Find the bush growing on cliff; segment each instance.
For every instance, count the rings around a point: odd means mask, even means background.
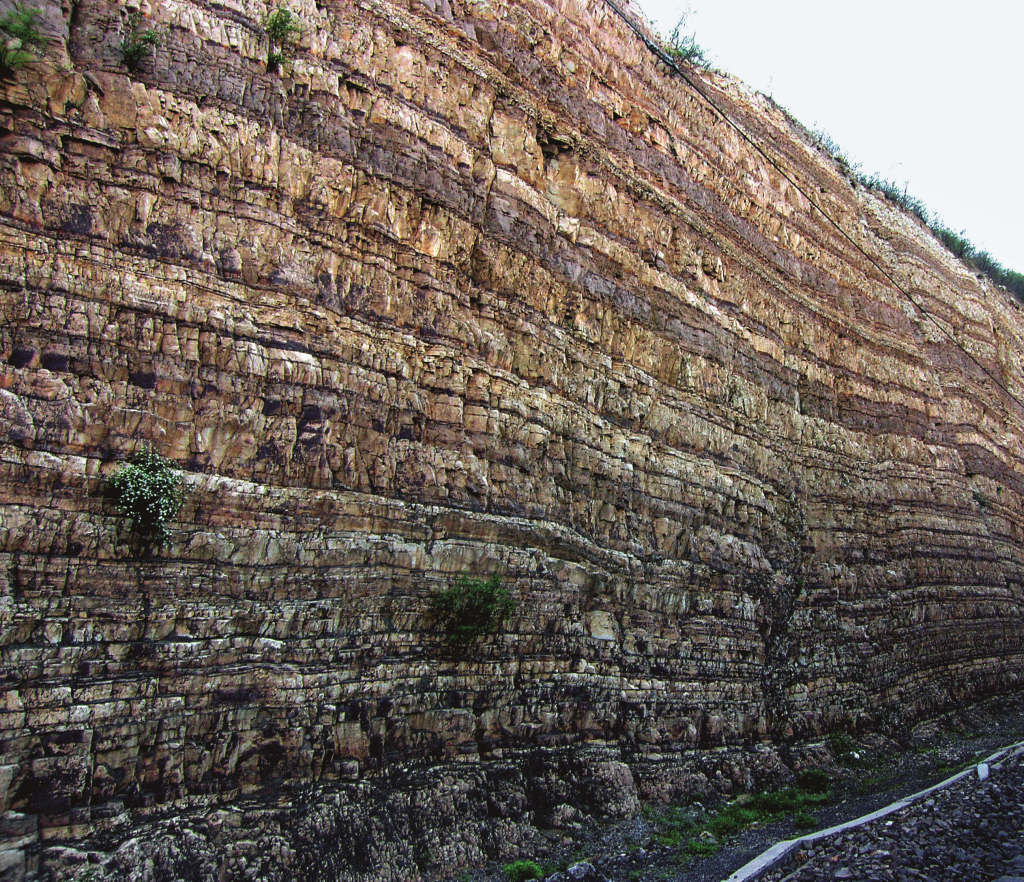
[[[49,42],[40,29],[41,10],[18,3],[0,18],[0,79],[10,79],[18,69],[38,60]]]
[[[156,27],[142,27],[143,20],[140,13],[134,12],[129,15],[126,21],[124,35],[119,45],[119,51],[122,63],[131,71],[135,71],[143,59],[149,56],[159,43],[161,38],[161,32]]]
[[[507,588],[502,588],[500,575],[495,574],[485,580],[461,575],[453,585],[434,594],[431,600],[431,613],[450,644],[461,645],[470,643],[486,634],[496,631],[502,623],[514,610],[514,602]]]
[[[666,52],[676,61],[704,69],[710,68],[710,62],[703,48],[696,41],[694,33],[687,34],[683,32],[686,22],[686,16],[684,13],[680,18],[670,33],[667,42],[664,47]]]
[[[170,537],[169,523],[177,514],[182,504],[184,496],[181,473],[175,470],[172,463],[147,445],[126,465],[108,480],[109,486],[120,512],[129,520],[131,528],[137,539],[145,545],[160,545]]]
[[[267,72],[275,72],[289,58],[302,32],[301,22],[297,15],[286,7],[279,7],[266,15],[262,22],[268,41]]]

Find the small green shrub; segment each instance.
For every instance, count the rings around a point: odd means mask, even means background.
[[[39,59],[49,42],[40,29],[41,10],[18,3],[0,18],[0,79],[11,79],[17,70]]]
[[[830,732],[826,738],[830,751],[835,755],[848,753],[856,749],[857,745],[856,741],[847,733],[843,732]]]
[[[519,859],[503,866],[503,870],[509,882],[528,882],[528,880],[543,879],[543,870],[537,863],[531,860]]]
[[[298,16],[288,8],[283,6],[277,8],[265,16],[262,23],[268,40],[267,71],[272,72],[278,70],[290,57],[295,45],[300,37],[302,32],[301,22]]]
[[[450,588],[436,592],[431,599],[431,613],[450,644],[468,644],[486,634],[496,631],[504,620],[514,609],[514,602],[507,588],[501,587],[501,575],[495,574],[485,580],[461,575]]]
[[[126,465],[109,479],[109,487],[115,497],[117,507],[124,516],[129,519],[132,531],[143,544],[160,545],[170,537],[169,523],[178,514],[184,498],[181,474],[173,468],[173,464],[147,445]]]
[[[119,46],[119,50],[122,62],[129,71],[135,71],[143,60],[148,57],[160,42],[162,35],[159,29],[152,27],[143,27],[143,20],[141,14],[133,11],[127,18],[125,25],[125,31]]]
[[[954,232],[939,222],[932,229],[945,247],[955,256],[963,260],[969,260],[975,255],[975,247],[966,237],[966,233],[963,229],[958,233]]]

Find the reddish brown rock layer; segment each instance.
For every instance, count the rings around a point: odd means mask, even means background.
[[[0,325],[2,678],[0,808],[24,815],[11,837],[79,838],[130,812],[229,800],[279,782],[329,782],[380,772],[407,760],[513,756],[514,750],[588,743],[628,759],[641,793],[680,787],[650,769],[679,752],[844,727],[895,725],[1021,680],[1021,515],[1022,325],[1018,304],[965,271],[917,223],[849,183],[771,103],[714,74],[703,85],[925,310],[923,314],[687,86],[667,74],[602,1],[300,4],[306,34],[289,71],[267,74],[259,3],[159,2],[149,11],[166,39],[131,78],[118,61],[119,4],[82,0],[70,12],[46,8],[58,38],[46,64],[5,84],[0,111]],[[186,471],[189,496],[166,549],[133,561],[102,482],[145,438]],[[461,573],[502,572],[519,605],[507,629],[462,660],[446,652],[426,613],[431,592]]]

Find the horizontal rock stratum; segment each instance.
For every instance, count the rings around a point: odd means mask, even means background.
[[[639,800],[747,786],[779,770],[777,744],[837,730],[898,728],[965,701],[1019,687],[1024,664],[1021,519],[1024,324],[1018,303],[959,264],[918,222],[849,180],[775,104],[723,75],[691,72],[704,92],[767,153],[771,163],[683,79],[669,72],[603,0],[295,1],[304,32],[289,64],[268,73],[263,2],[156,0],[142,9],[163,40],[131,75],[120,61],[127,7],[109,0],[41,3],[53,39],[45,61],[0,84],[0,651],[0,803],[5,877],[73,878],[87,850],[107,856],[91,878],[416,879],[518,851],[538,827],[636,811]],[[135,554],[103,482],[147,442],[178,465],[189,490],[168,545]],[[464,653],[451,651],[430,615],[431,595],[460,577],[500,573],[517,606],[502,628]]]

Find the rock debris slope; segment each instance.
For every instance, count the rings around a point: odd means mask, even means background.
[[[41,1],[53,39],[45,62],[0,84],[0,501],[0,792],[8,873],[71,875],[82,854],[63,843],[137,856],[140,877],[246,878],[411,878],[518,851],[537,827],[635,811],[639,800],[742,787],[780,770],[774,742],[844,727],[896,727],[976,696],[1016,688],[1022,673],[1021,307],[958,264],[916,221],[850,183],[772,103],[723,76],[702,73],[703,86],[801,186],[796,190],[690,89],[667,73],[602,0],[296,1],[304,32],[291,64],[268,74],[262,2],[157,0],[142,10],[164,39],[130,77],[118,56],[127,7],[107,0]],[[132,556],[102,482],[146,440],[185,471],[189,493],[168,545],[142,559]],[[459,575],[501,572],[518,605],[502,631],[463,656],[449,652],[428,616],[430,595]],[[811,207],[808,193],[927,310],[918,309]]]

